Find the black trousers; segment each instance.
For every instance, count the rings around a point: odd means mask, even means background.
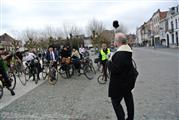
[[[7,85],[7,87],[11,86],[11,81],[9,80],[7,72],[2,68],[4,66],[0,66],[1,68],[0,69],[0,73],[2,76],[4,80],[6,85]]]
[[[37,79],[40,79],[39,75],[41,71],[41,66],[39,62],[38,63],[34,63],[34,61],[31,61],[30,68],[30,73],[32,74],[33,78],[34,81],[35,79],[35,74],[37,74]],[[36,68],[37,68],[37,72],[36,70],[37,73],[34,73]]]
[[[134,120],[134,104],[132,92],[127,92],[129,93],[126,93],[122,95],[117,98],[111,98],[113,107],[116,114],[118,120],[125,120],[125,115],[123,108],[121,104],[121,101],[123,97],[126,105],[128,118],[126,120]]]
[[[105,75],[105,80],[107,80],[107,60],[103,60],[105,61],[101,61],[102,66],[103,66],[102,70],[104,75]]]

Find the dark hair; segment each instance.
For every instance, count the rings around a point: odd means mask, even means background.
[[[51,44],[48,48],[49,50],[49,48],[53,48],[53,46]]]

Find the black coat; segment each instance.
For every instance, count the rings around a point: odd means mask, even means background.
[[[46,56],[47,57],[45,57],[47,61],[50,61],[51,60],[50,53],[51,52],[47,51]],[[58,58],[56,53],[54,51],[54,56],[56,61],[57,59]]]
[[[131,77],[130,72],[132,68],[133,70],[132,57],[132,52],[126,51],[119,51],[117,52],[113,55],[111,64],[110,65],[111,74],[110,78],[109,89],[109,97],[115,98],[119,96],[121,96],[121,94],[124,94],[132,90],[133,89],[132,86]]]
[[[69,50],[63,50],[61,51],[61,55],[62,59],[64,56],[66,58],[71,57],[71,54]]]

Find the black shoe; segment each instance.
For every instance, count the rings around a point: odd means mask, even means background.
[[[12,89],[11,94],[13,97],[15,94],[15,93]]]

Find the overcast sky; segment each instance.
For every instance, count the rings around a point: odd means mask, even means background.
[[[179,0],[0,0],[0,5],[1,3],[0,10],[1,15],[0,24],[0,35],[4,33],[4,32],[8,33],[14,37],[16,37],[16,31],[22,31],[26,29],[43,29],[47,27],[47,26],[51,26],[56,28],[58,27],[63,29],[63,24],[67,24],[74,25],[81,27],[84,29],[91,19],[95,19],[99,20],[103,22],[106,28],[112,29],[112,24],[113,20],[117,20],[125,26],[127,27],[129,33],[135,33],[137,25],[139,26],[149,19],[157,9],[166,10],[173,6],[179,5]]]

